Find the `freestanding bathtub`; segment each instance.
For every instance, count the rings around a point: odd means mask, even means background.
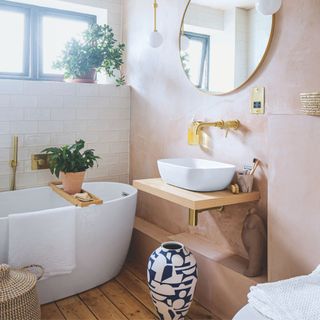
[[[92,182],[84,184],[83,188],[104,200],[102,205],[94,206],[84,209],[76,207],[76,268],[69,274],[52,277],[39,281],[38,286],[40,302],[46,303],[66,297],[89,289],[99,285],[115,277],[119,272],[124,262],[129,248],[134,222],[137,194],[137,190],[129,185],[110,182]],[[67,207],[71,205],[47,187],[29,189],[0,193],[0,263],[7,263],[8,257],[8,215],[15,213],[20,213],[36,211],[60,207]]]

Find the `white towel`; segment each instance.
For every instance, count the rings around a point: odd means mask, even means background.
[[[15,214],[9,215],[9,245],[8,264],[14,267],[20,267],[34,264],[38,264],[44,267],[45,271],[43,279],[53,276],[72,272],[76,265],[75,250],[75,232],[76,208],[71,206],[34,212]]]
[[[262,314],[267,317],[273,320],[320,320],[320,265],[311,275],[297,277],[272,283],[259,284],[256,286],[250,288],[250,293],[248,294],[249,304]]]

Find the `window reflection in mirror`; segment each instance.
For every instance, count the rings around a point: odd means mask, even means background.
[[[189,79],[199,88],[203,89],[208,90],[209,82],[209,76],[208,74],[210,65],[209,60],[210,37],[208,35],[191,32],[184,32],[184,34],[188,39],[188,47],[184,52],[182,59],[184,59],[185,69],[188,73]],[[192,57],[192,59],[189,58]]]
[[[230,92],[239,87],[249,79],[257,69],[264,57],[271,38],[273,26],[273,16],[263,16],[255,10],[255,0],[191,0],[188,5],[184,17],[181,28],[181,39],[183,35],[188,38],[188,44],[180,53],[183,67],[188,78],[196,87],[214,94],[221,94]]]

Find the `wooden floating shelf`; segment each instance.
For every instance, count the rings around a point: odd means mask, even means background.
[[[153,195],[166,200],[190,209],[197,210],[203,210],[231,205],[251,202],[260,200],[260,194],[257,190],[249,193],[244,193],[234,194],[227,190],[212,192],[195,192],[175,187],[167,184],[160,178],[153,179],[133,180],[133,186],[139,190]]]

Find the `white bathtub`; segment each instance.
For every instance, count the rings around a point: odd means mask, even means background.
[[[98,206],[98,210],[84,210],[77,207],[76,230],[76,267],[71,274],[49,278],[38,283],[39,294],[41,303],[45,303],[60,299],[95,287],[113,278],[119,273],[127,254],[130,243],[134,222],[137,194],[137,190],[129,185],[109,182],[93,182],[84,184],[84,189],[104,200],[103,204]],[[66,207],[71,205],[56,194],[48,187],[42,187],[8,192],[0,192],[0,263],[6,263],[8,258],[8,214],[29,212],[59,207]]]

